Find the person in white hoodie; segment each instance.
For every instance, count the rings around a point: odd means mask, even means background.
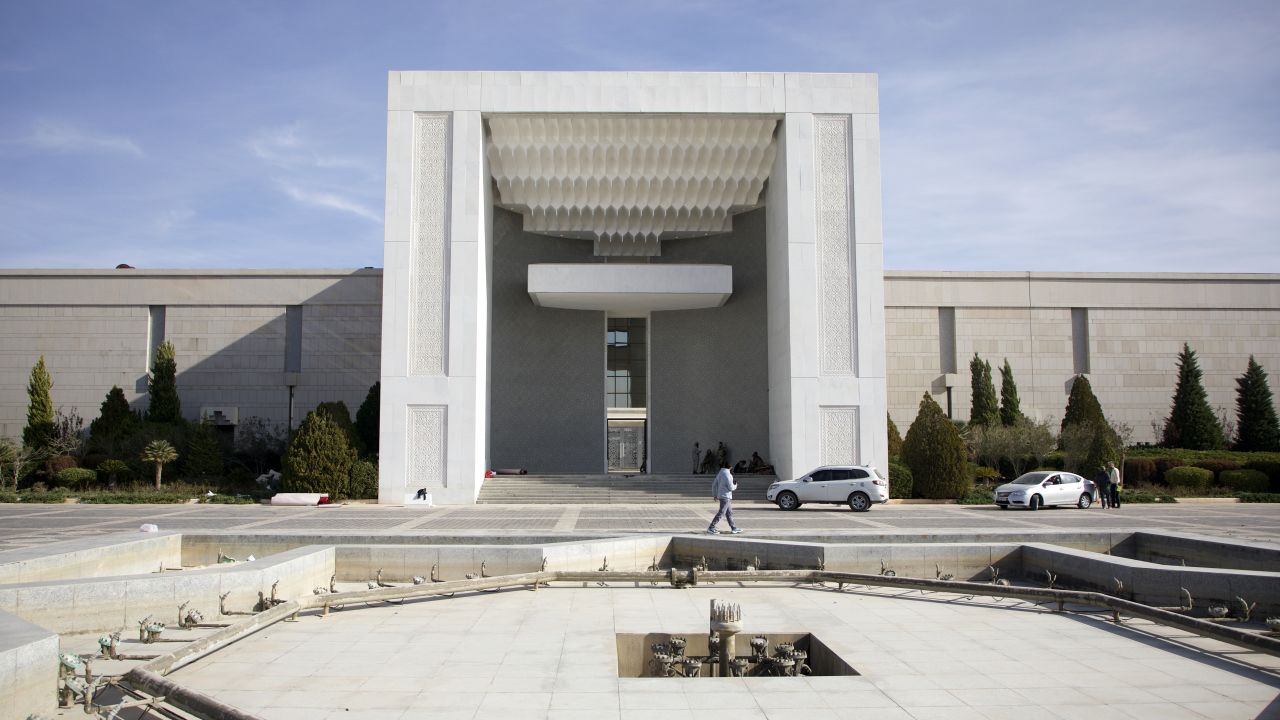
[[[735,524],[732,512],[732,492],[738,488],[727,462],[721,462],[721,467],[712,484],[712,497],[719,502],[719,508],[716,514],[707,530],[708,534],[720,534],[717,526],[721,518],[725,518],[729,525],[731,534],[739,534],[743,532]]]

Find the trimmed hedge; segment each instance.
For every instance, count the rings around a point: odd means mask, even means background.
[[[1209,470],[1214,473],[1215,479],[1221,483],[1220,476],[1223,472],[1240,469],[1242,467],[1240,463],[1229,459],[1213,459],[1209,460],[1198,460],[1187,463],[1191,466]]]
[[[1147,484],[1155,482],[1157,473],[1155,461],[1145,458],[1127,458],[1124,462],[1123,477],[1125,483],[1136,483]]]
[[[1270,480],[1266,474],[1258,470],[1246,469],[1226,470],[1219,475],[1219,482],[1232,490],[1249,493],[1265,493],[1270,485]]]
[[[1170,468],[1165,474],[1165,480],[1170,487],[1177,489],[1185,489],[1200,492],[1207,490],[1213,481],[1214,475],[1211,470],[1195,467],[1184,466]]]
[[[1269,477],[1270,481],[1270,490],[1273,492],[1280,492],[1280,461],[1268,460],[1251,460],[1244,464],[1244,468],[1261,471]]]
[[[71,467],[59,471],[56,476],[57,483],[61,486],[68,487],[82,488],[93,484],[97,478],[97,473],[93,470],[85,468],[75,467]]]
[[[1175,468],[1184,466],[1185,464],[1183,460],[1177,458],[1167,457],[1155,458],[1156,471],[1155,482],[1165,484],[1170,484],[1167,475],[1169,471]]]
[[[1122,508],[1125,503],[1145,504],[1152,503],[1177,503],[1176,498],[1170,494],[1148,490],[1132,490],[1126,489],[1121,492],[1121,498]]]

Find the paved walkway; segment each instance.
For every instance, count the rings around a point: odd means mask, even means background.
[[[565,535],[595,536],[641,532],[678,533],[703,531],[715,510],[709,503],[686,505],[466,506],[419,508],[355,505],[315,508],[203,505],[0,505],[0,551],[85,536],[131,531],[143,523],[155,523],[163,530],[208,531],[227,530],[268,533],[349,533],[424,536]],[[1048,530],[1110,530],[1161,529],[1280,543],[1280,504],[1217,504],[1129,505],[1117,510],[1048,509],[1039,512],[1001,511],[991,506],[915,505],[882,505],[865,514],[834,506],[809,506],[788,513],[766,503],[741,503],[734,512],[748,536],[848,535],[912,532],[928,535],[937,532]]]

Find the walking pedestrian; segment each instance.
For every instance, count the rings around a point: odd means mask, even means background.
[[[737,489],[737,485],[730,470],[727,461],[722,461],[720,469],[712,483],[712,497],[719,502],[719,508],[707,530],[708,534],[720,534],[717,525],[723,516],[728,523],[731,534],[739,534],[743,532],[735,524],[732,511],[732,492]]]

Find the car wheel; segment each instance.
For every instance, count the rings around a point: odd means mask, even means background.
[[[1086,493],[1082,493],[1077,503],[1077,507],[1081,509],[1086,509],[1090,507],[1092,503],[1092,498],[1090,494]]]
[[[784,491],[777,497],[776,502],[779,508],[786,511],[794,510],[800,507],[800,503],[796,495],[792,492],[788,491]]]
[[[1031,511],[1035,511],[1041,508],[1042,502],[1042,498],[1038,495],[1033,495],[1030,499],[1028,505],[1028,509]]]
[[[851,510],[855,512],[865,512],[870,510],[872,505],[868,495],[861,492],[855,492],[850,495],[848,499],[848,504]]]

